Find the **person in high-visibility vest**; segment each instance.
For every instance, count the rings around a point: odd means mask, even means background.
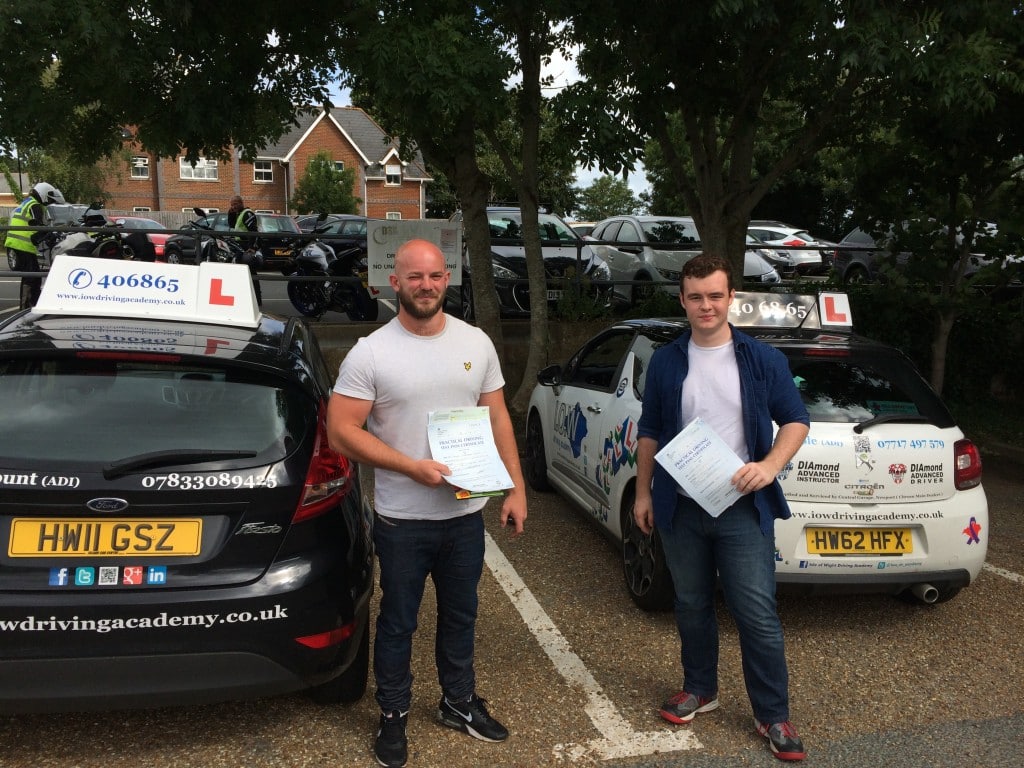
[[[244,205],[242,197],[236,195],[230,199],[227,223],[229,228],[233,231],[244,232],[258,232],[258,219],[255,213]],[[243,262],[247,264],[253,277],[253,286],[258,305],[262,308],[262,299],[260,281],[255,277],[262,260],[262,255],[260,251],[260,240],[256,238],[242,241],[245,251]]]
[[[9,268],[13,271],[36,272],[40,271],[37,246],[44,240],[47,233],[42,231],[32,231],[21,228],[45,226],[47,219],[44,208],[54,203],[65,204],[65,199],[60,190],[45,182],[38,182],[32,188],[28,196],[15,208],[10,217],[5,246],[7,250]],[[34,306],[41,290],[42,278],[31,278],[23,277],[21,282],[20,303],[21,309]]]

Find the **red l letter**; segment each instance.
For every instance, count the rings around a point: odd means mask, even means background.
[[[234,306],[234,297],[222,294],[223,283],[221,278],[211,278],[209,303],[212,305],[217,305]]]
[[[846,313],[840,313],[836,310],[835,303],[835,297],[827,295],[824,299],[826,321],[831,323],[846,324],[848,320]]]

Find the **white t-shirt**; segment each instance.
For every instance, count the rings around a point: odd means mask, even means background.
[[[476,406],[481,395],[500,389],[505,384],[493,343],[483,331],[449,315],[445,315],[445,327],[438,335],[420,336],[407,331],[396,317],[376,331],[360,339],[342,361],[334,388],[338,394],[374,402],[367,421],[368,430],[391,447],[415,459],[430,458],[427,430],[428,412],[439,409]],[[403,519],[446,519],[478,511],[486,502],[485,498],[456,501],[453,487],[446,484],[436,488],[429,488],[400,473],[377,468],[375,472],[374,506],[381,515]]]
[[[691,338],[688,348],[689,369],[682,388],[682,412],[684,425],[697,417],[701,417],[745,463],[750,460],[745,438],[739,372],[732,340],[723,345],[715,347],[702,347],[694,344]]]

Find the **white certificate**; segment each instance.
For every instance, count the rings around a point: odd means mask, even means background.
[[[452,473],[444,478],[450,484],[460,490],[455,493],[458,498],[486,495],[500,495],[502,490],[512,488],[513,482],[497,450],[491,427],[488,406],[431,411],[428,416],[428,440],[433,459],[447,465]]]
[[[689,424],[655,455],[656,460],[697,503],[713,517],[717,517],[742,496],[731,482],[731,478],[744,463],[714,431],[699,417],[692,420]]]

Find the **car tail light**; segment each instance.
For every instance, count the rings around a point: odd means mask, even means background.
[[[295,638],[296,642],[313,649],[321,649],[338,644],[352,636],[358,623],[354,621],[347,624],[325,632]]]
[[[801,239],[797,238],[791,238],[783,242],[783,245],[788,246],[803,246],[807,244],[806,242]]]
[[[956,442],[954,448],[954,482],[957,490],[966,490],[977,486],[981,483],[982,465],[980,454],[976,445],[968,439],[963,439]]]
[[[293,516],[293,523],[300,522],[322,514],[339,501],[348,490],[352,477],[352,465],[349,459],[334,451],[329,446],[327,437],[325,407],[321,405],[318,417],[317,431],[313,453],[299,504]]]

